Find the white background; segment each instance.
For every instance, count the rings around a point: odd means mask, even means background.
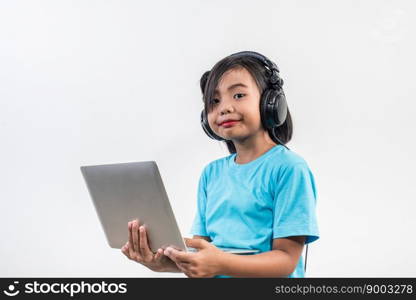
[[[0,276],[106,276],[111,277],[180,276],[184,274],[154,273],[128,260],[117,250],[109,248],[79,169],[83,165],[152,160],[157,161],[183,235],[188,237],[196,206],[197,182],[203,167],[212,160],[228,155],[225,145],[209,139],[200,127],[199,116],[203,105],[199,88],[199,77],[223,57],[241,50],[259,51],[276,62],[285,81],[284,89],[294,121],[294,139],[287,145],[307,161],[315,175],[318,192],[318,216],[321,238],[309,248],[307,277],[416,276],[415,238],[415,120],[415,2],[411,1],[157,1],[6,1],[0,3]]]

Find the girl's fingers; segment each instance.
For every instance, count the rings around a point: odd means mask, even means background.
[[[176,263],[177,267],[184,273],[189,277],[191,277],[187,274],[190,274],[189,267],[189,263]]]
[[[159,248],[161,249],[158,249],[155,255],[154,259],[157,261],[161,259],[163,255],[163,249]]]
[[[140,230],[139,228],[140,234],[140,252],[142,256],[146,259],[149,259],[153,257],[153,252],[149,249],[146,231],[144,226],[140,226]]]
[[[133,242],[133,246],[134,252],[136,252],[140,254],[139,243],[138,226],[139,228],[138,223],[135,219],[132,224],[132,230]]]
[[[134,246],[133,242],[132,227],[132,222],[128,222],[128,235],[129,239],[128,241],[129,245],[129,249],[128,249],[130,257],[133,257],[134,251],[133,244]]]
[[[121,249],[122,252],[127,258],[131,259],[129,254],[128,243],[128,241]]]
[[[137,230],[134,229],[139,227],[136,225],[138,224],[138,220],[134,220],[136,221],[132,221],[130,226],[131,226],[130,230],[132,238],[132,242],[129,242],[130,248],[130,254],[131,258],[139,262],[143,261],[142,260],[142,255],[140,254],[139,247],[140,243]]]

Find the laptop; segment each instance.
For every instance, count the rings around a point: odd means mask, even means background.
[[[119,249],[128,241],[128,222],[137,218],[141,225],[145,224],[150,248],[155,254],[159,248],[174,247],[180,250],[191,252],[197,251],[197,249],[186,246],[179,229],[164,186],[159,170],[155,161],[145,161],[141,162],[134,162],[85,166],[81,166],[80,169],[108,243],[110,247]],[[236,254],[253,254],[260,251],[256,249],[246,249],[217,247],[223,251]]]

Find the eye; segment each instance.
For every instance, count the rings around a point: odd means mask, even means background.
[[[211,103],[215,105],[216,104],[220,101],[217,99],[213,99],[212,98]]]
[[[215,98],[211,100],[211,103],[214,105],[219,103],[220,101],[221,100]],[[235,95],[236,96],[239,95],[242,96],[237,98],[237,99],[241,99],[240,98],[245,96],[247,94],[240,93],[236,93],[238,94],[234,94],[233,98],[236,99]]]
[[[244,96],[246,95],[242,93],[238,93],[234,95],[234,99],[236,95],[240,95]],[[240,96],[238,99],[241,98]]]

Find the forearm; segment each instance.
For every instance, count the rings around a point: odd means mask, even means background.
[[[253,255],[238,255],[227,253],[224,254],[221,260],[221,266],[219,272],[222,275],[226,275],[234,277],[285,277],[292,273],[294,268],[290,255],[286,252],[281,250],[272,250],[264,253]]]

